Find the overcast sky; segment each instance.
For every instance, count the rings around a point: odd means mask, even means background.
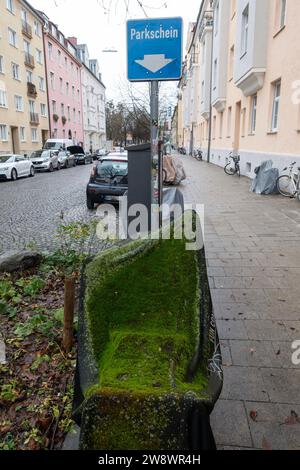
[[[144,18],[145,15],[137,0],[29,0],[34,7],[43,11],[60,29],[67,36],[76,36],[79,43],[87,43],[91,59],[96,57],[99,61],[103,81],[107,89],[107,98],[120,99],[120,88],[126,88],[126,19],[135,18]],[[145,7],[145,11],[149,17],[164,17],[181,16],[184,21],[184,45],[186,38],[187,26],[189,22],[195,21],[201,4],[201,0],[140,0]],[[174,95],[175,86],[166,86],[164,90],[170,90],[170,95]],[[117,53],[107,53],[101,52],[108,48],[117,49]],[[128,3],[128,12],[125,8]]]

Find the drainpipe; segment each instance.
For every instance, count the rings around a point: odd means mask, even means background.
[[[211,0],[210,4],[212,15],[213,22],[212,29],[212,35],[211,56],[211,64],[210,89],[210,99],[209,108],[210,106],[209,113],[209,132],[208,145],[207,162],[210,163],[211,153],[212,130],[212,102],[213,80],[213,63],[214,41],[214,29],[215,31],[214,22],[214,15],[213,0]]]
[[[44,60],[45,77],[46,81],[47,105],[48,103],[48,118],[49,130],[49,134],[48,139],[49,137],[51,140],[52,135],[51,122],[51,118],[50,99],[49,92],[48,71],[48,67],[46,63],[47,59],[48,60],[46,56],[47,52],[46,46],[45,41],[46,43],[46,34],[47,34],[44,29],[44,25],[42,25],[43,44]]]

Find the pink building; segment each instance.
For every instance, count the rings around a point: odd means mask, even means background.
[[[82,106],[81,79],[81,63],[76,57],[76,49],[73,45],[43,13],[45,24],[44,40],[45,48],[45,57],[47,77],[50,130],[51,138],[68,139],[72,139],[75,144],[84,145],[83,115]]]

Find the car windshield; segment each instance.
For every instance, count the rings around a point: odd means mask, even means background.
[[[43,151],[41,149],[40,151],[36,151],[31,154],[31,159],[40,158],[42,155]]]
[[[45,150],[61,150],[59,149],[63,148],[63,144],[59,142],[47,142],[44,147]]]
[[[9,163],[13,161],[13,157],[10,155],[3,155],[1,156],[0,154],[0,163]]]
[[[104,161],[97,165],[97,172],[98,176],[103,177],[108,177],[112,178],[118,176],[127,176],[128,172],[128,162],[110,161]]]

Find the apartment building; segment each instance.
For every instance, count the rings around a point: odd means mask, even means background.
[[[72,139],[74,144],[84,145],[83,118],[81,87],[81,70],[82,66],[77,57],[76,47],[68,40],[54,23],[53,24],[44,13],[40,12],[44,22],[44,43],[48,90],[50,132],[51,138],[68,139]]]
[[[49,135],[49,129],[47,95],[45,64],[44,59],[43,28],[43,20],[35,10],[24,0],[0,0],[0,153],[20,153],[29,155],[35,150],[40,149]]]
[[[89,52],[86,44],[77,44],[77,39],[73,37],[68,40],[76,47],[78,59],[81,61],[82,65],[81,73],[83,113],[83,119],[85,150],[93,153],[96,150],[104,147],[106,143],[106,139],[105,94],[106,88],[102,81],[99,66],[98,60],[89,58]]]
[[[300,64],[299,59],[300,45],[297,39],[300,16],[300,2],[292,0],[203,0],[197,20],[189,34],[183,77],[179,84],[179,106],[184,114],[183,129],[178,129],[178,146],[184,145],[190,152],[198,146],[207,154],[211,136],[210,162],[224,166],[231,151],[241,155],[241,173],[250,177],[254,177],[254,170],[263,160],[272,159],[277,168],[282,168],[292,161],[300,162]]]

